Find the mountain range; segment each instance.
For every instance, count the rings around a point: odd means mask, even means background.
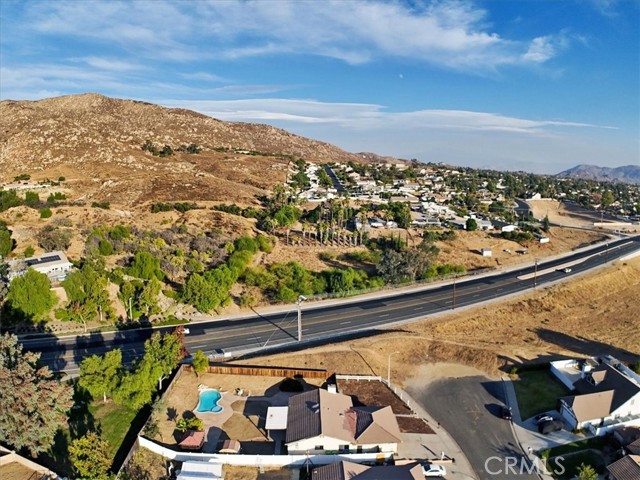
[[[561,178],[579,178],[587,180],[604,181],[612,182],[617,181],[627,183],[640,183],[640,165],[630,165],[612,168],[585,164],[581,164],[555,175]]]

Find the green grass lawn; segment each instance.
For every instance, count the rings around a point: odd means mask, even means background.
[[[603,473],[605,469],[606,465],[605,461],[601,455],[596,450],[590,449],[569,454],[565,457],[555,457],[550,460],[549,465],[554,477],[559,480],[569,480],[578,475],[579,467],[583,464],[590,465],[599,473]]]
[[[115,456],[132,424],[137,412],[125,406],[118,405],[111,401],[105,404],[100,401],[94,401],[88,404],[80,404],[81,408],[73,409],[70,413],[68,427],[64,430],[59,431],[56,436],[54,444],[46,455],[41,456],[41,462],[61,475],[71,476],[72,468],[69,460],[68,447],[72,440],[82,436],[89,430],[100,431],[103,437],[109,441],[111,458]]]
[[[556,409],[558,398],[568,394],[566,388],[556,379],[552,375],[548,369],[538,370],[522,371],[518,373],[518,379],[514,380],[513,384],[515,388],[520,414],[523,420],[540,413],[550,410]]]
[[[109,441],[110,445],[110,452],[113,457],[117,451],[131,426],[134,418],[138,412],[127,407],[110,402],[105,404],[95,402],[90,405],[89,410],[94,416],[96,424],[100,425],[103,438]]]

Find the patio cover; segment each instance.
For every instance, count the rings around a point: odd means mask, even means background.
[[[272,406],[268,408],[266,421],[265,426],[266,430],[286,430],[287,426],[288,406],[278,406],[276,407]]]
[[[217,464],[205,462],[191,461],[183,462],[181,470],[177,477],[177,480],[197,480],[210,479],[212,480],[223,479],[222,466],[221,464]]]

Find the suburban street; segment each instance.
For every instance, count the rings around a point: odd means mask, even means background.
[[[505,402],[502,382],[483,376],[466,377],[436,380],[423,389],[416,391],[409,389],[409,393],[425,409],[455,438],[480,480],[507,480],[515,478],[529,479],[538,477],[528,473],[526,467],[520,472],[520,465],[524,460],[522,452],[515,438],[509,421],[500,418],[500,408]],[[506,462],[517,465],[517,475],[507,470]]]
[[[379,292],[374,298],[353,298],[322,303],[309,302],[302,305],[303,344],[333,340],[351,335],[361,335],[374,330],[424,318],[430,315],[537,288],[549,283],[567,278],[640,250],[640,236],[621,239],[557,259],[539,262],[529,257],[527,266],[493,275],[468,275],[443,284],[422,286],[411,290]],[[190,333],[186,338],[187,349],[192,352],[200,349],[209,354],[236,353],[262,350],[282,345],[293,346],[297,344],[297,305],[289,305],[274,313],[274,309],[262,315],[258,310],[255,315],[232,319],[213,319],[189,324]],[[86,355],[101,354],[115,348],[122,349],[124,361],[130,361],[143,354],[144,342],[156,330],[172,331],[174,327],[161,327],[64,337],[48,336],[21,339],[26,349],[42,352],[42,361],[55,371],[62,371],[72,374],[77,373],[79,364]]]

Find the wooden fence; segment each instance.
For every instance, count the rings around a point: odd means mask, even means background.
[[[273,377],[290,377],[301,376],[304,378],[316,378],[327,379],[334,373],[325,370],[292,368],[284,367],[252,366],[247,365],[217,364],[214,363],[209,366],[208,373],[228,375],[262,376]],[[185,364],[184,369],[190,371],[192,367]]]

